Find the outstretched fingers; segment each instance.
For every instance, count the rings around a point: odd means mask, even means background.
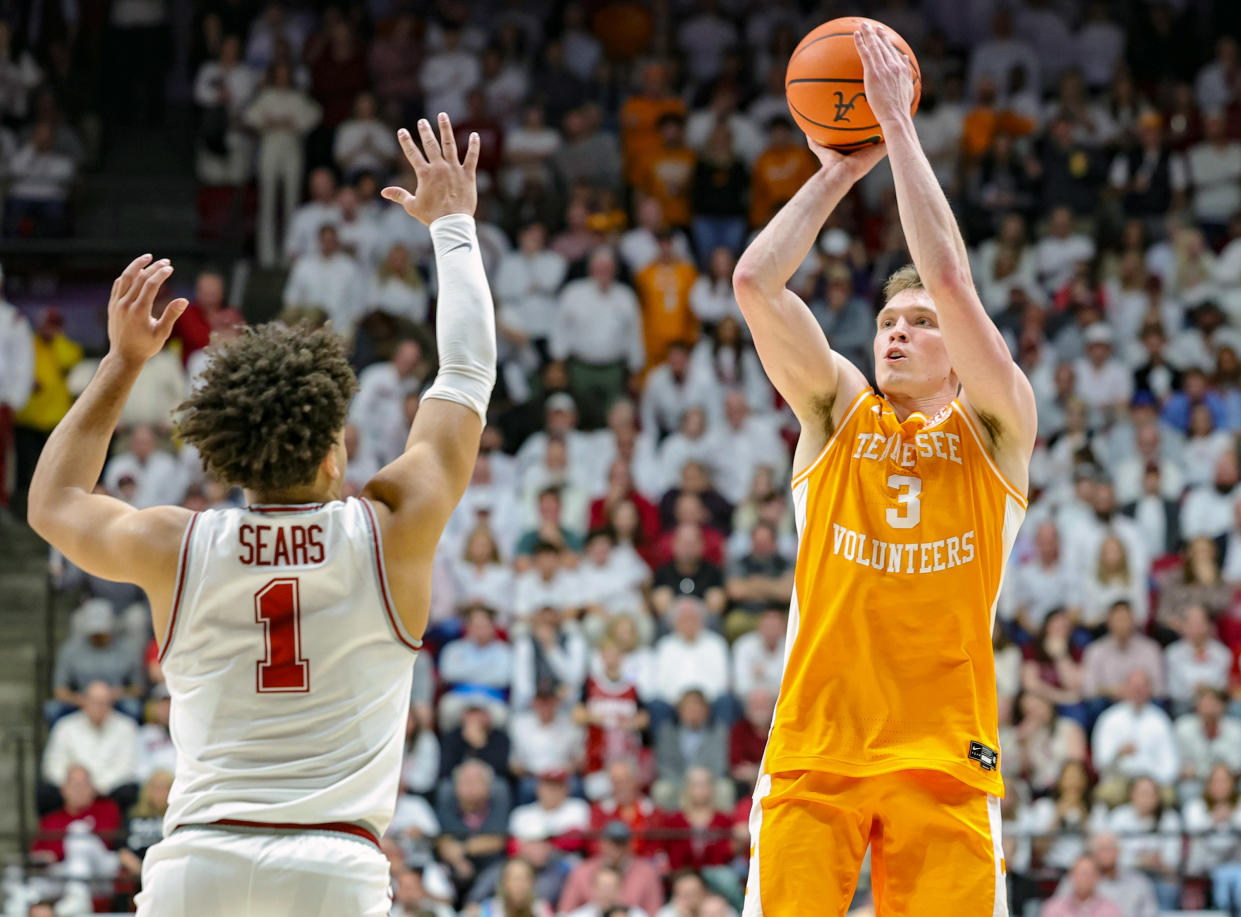
[[[444,158],[455,165],[460,162],[453,130],[448,113],[441,112],[438,117],[440,133],[440,142]]]
[[[149,252],[134,258],[113,283],[113,297],[123,297],[127,295],[141,272],[147,265],[153,256]]]
[[[464,167],[467,174],[471,180],[475,180],[481,145],[479,133],[471,132],[468,141],[467,149],[464,162]]]
[[[143,273],[140,283],[135,289],[129,306],[143,308],[148,316],[156,295],[163,284],[173,272],[173,268],[168,259],[161,259],[148,267]]]
[[[168,303],[157,323],[156,333],[166,339],[170,335],[175,323],[188,306],[188,300],[184,298],[177,298]]]
[[[422,144],[423,153],[428,163],[435,163],[443,158],[439,144],[435,137],[429,122],[425,119],[418,119],[417,127]]]
[[[427,161],[418,147],[409,131],[402,127],[397,133],[398,142],[410,165],[416,173],[427,165]]]

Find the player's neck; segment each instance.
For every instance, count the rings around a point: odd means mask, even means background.
[[[336,495],[329,492],[324,488],[313,485],[266,492],[260,492],[247,489],[245,493],[247,504],[251,506],[290,506],[308,504],[321,504],[337,499]]]
[[[903,423],[913,414],[918,413],[929,419],[933,417],[956,397],[955,391],[941,390],[927,396],[908,396],[901,394],[883,394],[892,407],[898,422]]]

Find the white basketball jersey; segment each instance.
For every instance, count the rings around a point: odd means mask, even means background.
[[[384,569],[381,536],[369,502],[352,498],[331,503],[207,511],[194,515],[183,537],[174,602],[160,660],[172,700],[170,731],[177,750],[177,766],[165,822],[166,835],[180,825],[235,820],[277,825],[350,823],[382,836],[390,823],[397,798],[414,658],[420,643],[406,632],[393,607]]]

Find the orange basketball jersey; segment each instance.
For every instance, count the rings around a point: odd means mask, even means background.
[[[1003,570],[1026,508],[1026,498],[1003,477],[983,445],[982,433],[957,400],[930,419],[915,413],[901,425],[887,400],[867,390],[857,397],[817,460],[792,480],[799,544],[785,672],[764,763],[765,773],[812,769],[857,777],[919,767],[941,770],[993,795],[1001,796],[992,626]]]

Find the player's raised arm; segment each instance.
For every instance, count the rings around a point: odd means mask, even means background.
[[[861,371],[831,351],[825,334],[805,303],[785,286],[812,248],[826,219],[855,182],[884,157],[883,146],[867,148],[848,157],[809,140],[810,147],[823,165],[758,234],[739,260],[733,275],[735,296],[750,329],[759,356],[766,373],[805,428],[824,421],[829,429],[834,422],[832,405],[843,409],[866,384]]]
[[[911,114],[914,88],[909,63],[884,34],[866,22],[854,37],[863,64],[866,98],[883,132],[894,176],[899,212],[909,249],[923,285],[934,301],[947,354],[971,408],[978,413],[992,439],[992,448],[1004,452],[1012,447],[1022,462],[1028,460],[1036,430],[1035,402],[1030,384],[1013,359],[999,331],[985,311],[973,285],[967,251],[951,208],[918,141]]]
[[[380,524],[398,609],[412,633],[421,634],[425,621],[426,603],[402,596],[429,590],[429,570],[436,543],[471,477],[496,371],[495,313],[483,266],[473,216],[477,201],[476,170],[479,153],[479,135],[471,134],[463,163],[459,156],[448,116],[440,113],[438,140],[425,118],[417,123],[422,150],[404,128],[397,136],[418,181],[415,194],[401,187],[385,187],[382,194],[429,227],[435,251],[439,288],[436,323],[439,371],[418,408],[403,455],[378,472],[362,493],[380,508]]]
[[[164,347],[174,324],[188,304],[183,298],[170,302],[158,320],[152,316],[153,299],[174,270],[167,259],[154,260],[148,253],[135,259],[114,282],[107,310],[109,349],[82,395],[54,430],[42,452],[29,490],[28,521],[35,531],[86,572],[105,579],[136,583],[145,589],[158,616],[170,603],[179,542],[191,514],[181,507],[167,506],[139,510],[117,499],[92,492],[101,475],[110,442],[126,400],[144,364]]]

